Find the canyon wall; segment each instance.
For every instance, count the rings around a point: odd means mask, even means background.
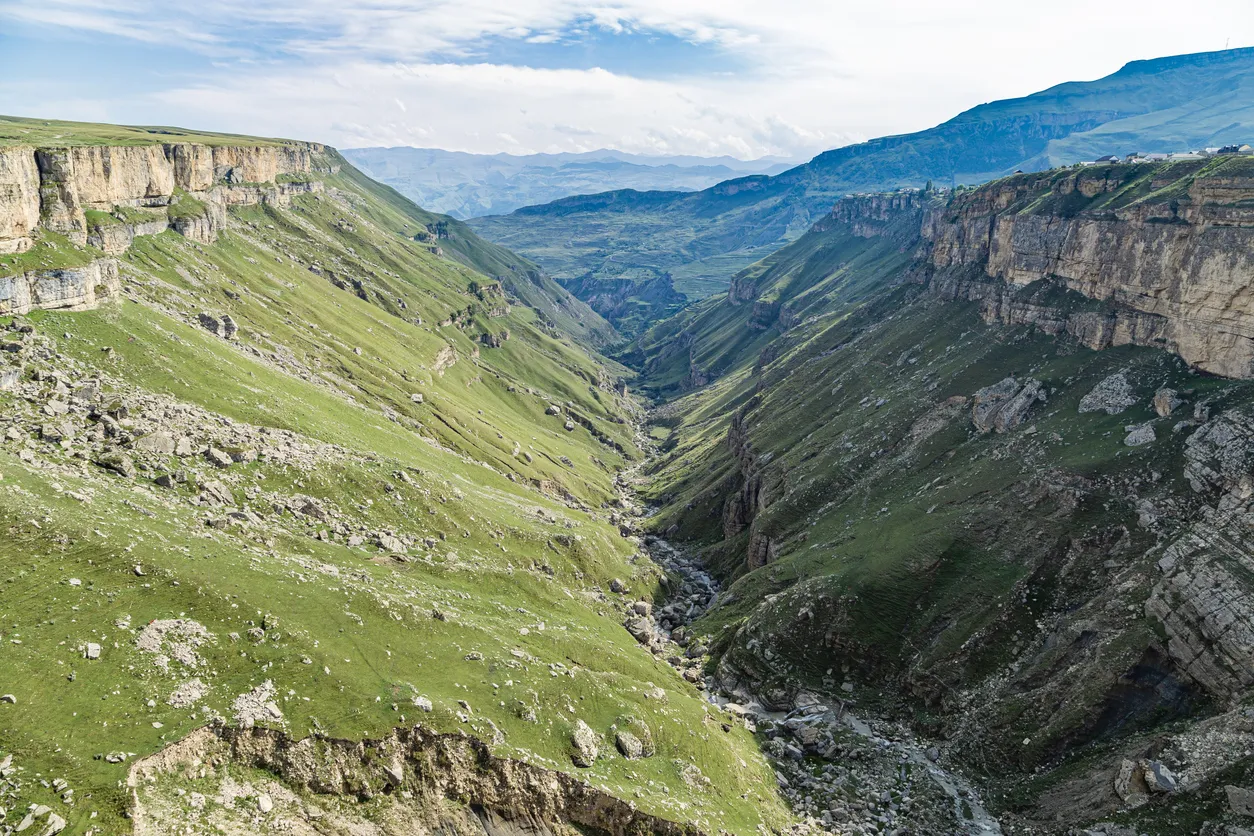
[[[1198,368],[1229,377],[1254,377],[1254,169],[1240,159],[1227,166],[1179,164],[1158,167],[1126,165],[1016,176],[954,197],[929,209],[922,224],[927,280],[941,297],[982,300],[985,319],[1010,324],[1032,324],[1054,333],[1068,333],[1094,349],[1126,344],[1154,346],[1173,351]]]
[[[325,146],[310,143],[246,146],[212,146],[194,143],[129,146],[91,145],[53,148],[19,145],[0,148],[0,254],[23,254],[35,246],[42,231],[65,236],[72,248],[92,247],[110,256],[124,253],[138,236],[157,234],[170,228],[199,243],[210,244],[225,225],[227,207],[268,203],[286,206],[294,195],[322,190],[317,174],[336,170]],[[46,268],[43,263],[58,261],[55,252],[36,269],[26,270],[18,260],[0,274],[0,313],[22,313],[41,308],[85,308],[117,290],[117,263],[104,257],[84,266],[76,255],[69,258],[76,266]]]

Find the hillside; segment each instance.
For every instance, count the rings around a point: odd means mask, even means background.
[[[696,191],[734,177],[750,174],[777,174],[792,167],[788,164],[771,158],[749,161],[726,157],[645,156],[606,150],[578,153],[516,155],[504,154],[478,154],[412,147],[345,148],[343,155],[372,178],[392,186],[419,205],[461,219],[512,212],[520,207],[545,203],[568,196],[623,189]]]
[[[669,400],[653,414],[663,456],[648,465],[648,493],[659,506],[650,528],[699,556],[726,587],[718,605],[692,627],[713,647],[720,688],[759,695],[765,708],[801,711],[813,698],[887,718],[945,742],[931,759],[977,776],[1004,833],[1233,834],[1249,823],[1240,800],[1254,778],[1249,717],[1254,549],[1249,542],[1249,468],[1254,442],[1249,286],[1254,170],[1246,158],[1203,163],[1099,166],[1019,175],[958,192],[901,192],[844,199],[800,239],[733,277],[728,293],[709,298],[644,334],[625,358],[643,371],[640,385]],[[814,787],[818,805],[847,803],[840,781]]]
[[[612,300],[608,306],[594,299],[592,305],[614,321],[639,326],[634,307],[618,313],[618,300],[638,298],[637,284],[656,298],[654,283],[660,280],[694,301],[724,289],[731,275],[802,234],[844,194],[912,186],[980,183],[1019,169],[1036,170],[1117,153],[1168,151],[1248,141],[1254,136],[1254,113],[1250,88],[1254,64],[1254,49],[1244,49],[1135,62],[1097,81],[1064,84],[1026,97],[981,105],[931,129],[832,150],[780,175],[737,178],[694,194],[617,192],[569,198],[499,216],[475,219],[471,225],[484,236],[534,259],[569,288],[593,284],[593,292],[575,291]],[[617,293],[605,293],[605,282],[625,283]]]
[[[618,472],[641,460],[627,370],[585,349],[552,310],[585,317],[576,304],[553,299],[519,259],[367,179],[322,144],[5,119],[0,173],[0,578],[0,833],[407,832],[480,833],[517,828],[682,834],[779,830],[791,821],[751,733],[703,700],[696,674],[644,649],[621,625],[634,600],[658,591],[662,574],[625,523]]]

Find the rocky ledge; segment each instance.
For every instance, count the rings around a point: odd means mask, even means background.
[[[179,143],[165,145],[48,147],[16,146],[0,148],[0,253],[21,253],[33,247],[41,229],[63,234],[80,246],[90,242],[114,253],[125,249],[130,240],[115,227],[131,227],[130,236],[165,230],[166,208],[186,197],[209,206],[192,205],[200,211],[170,213],[169,225],[179,229],[178,219],[196,215],[219,215],[226,206],[283,200],[292,193],[317,189],[316,173],[334,170],[335,164],[326,146],[310,143],[289,143],[240,147]],[[164,210],[149,217],[118,215],[116,224],[100,218],[121,208]]]
[[[316,736],[295,740],[274,729],[218,726],[203,728],[158,753],[135,762],[127,775],[132,794],[132,814],[136,835],[172,833],[172,823],[212,822],[219,832],[252,833],[257,812],[273,828],[290,833],[431,833],[504,836],[543,834],[550,836],[594,832],[618,836],[648,832],[665,836],[699,836],[700,830],[645,814],[629,803],[564,774],[492,754],[487,745],[463,734],[440,734],[419,726],[399,728],[383,739],[352,741]],[[231,769],[241,767],[262,771],[278,779],[241,782]],[[184,780],[217,787],[213,794],[187,793],[179,784]],[[366,813],[395,827],[378,828],[364,817]]]
[[[1200,369],[1230,377],[1254,378],[1254,303],[1248,291],[1254,277],[1254,167],[1244,160],[1233,159],[1207,163],[1096,166],[1013,176],[931,204],[922,223],[924,278],[941,298],[981,300],[985,319],[1010,324],[1031,324],[1051,333],[1067,333],[1093,349],[1129,344],[1166,348]]]

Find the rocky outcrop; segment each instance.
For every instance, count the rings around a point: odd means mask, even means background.
[[[23,314],[38,309],[60,309],[83,310],[95,307],[98,301],[115,295],[120,288],[117,261],[103,257],[81,266],[31,271],[0,277],[0,314]]]
[[[1254,600],[1249,579],[1254,576],[1254,551],[1245,542],[1254,514],[1254,481],[1251,476],[1254,459],[1254,418],[1244,411],[1229,410],[1210,421],[1186,440],[1184,473],[1195,491],[1218,499],[1206,515],[1166,546],[1157,564],[1162,576],[1145,607],[1147,614],[1161,623],[1167,637],[1167,650],[1178,665],[1211,694],[1223,700],[1237,698],[1254,684]]]
[[[0,252],[23,252],[31,246],[38,226],[65,235],[80,246],[89,242],[87,211],[111,212],[116,207],[165,207],[184,191],[216,207],[265,203],[286,203],[296,194],[320,190],[322,184],[309,175],[330,169],[326,147],[308,142],[250,146],[211,146],[189,143],[163,145],[44,147],[17,146],[0,149]],[[189,230],[197,240],[212,240],[212,218],[198,225],[183,217],[170,224],[178,231]],[[127,231],[97,231],[96,238],[109,251],[117,253],[126,241]],[[131,229],[129,235],[152,234],[150,228]],[[288,177],[296,182],[279,182]]]
[[[984,433],[992,431],[1004,433],[1022,424],[1034,405],[1047,399],[1043,384],[1039,381],[1031,379],[1021,383],[1013,377],[1008,377],[998,383],[977,391],[973,397],[972,420],[979,432]]]
[[[1197,166],[1176,165],[1160,168],[1117,166],[1016,176],[958,196],[945,205],[929,208],[921,228],[930,283],[941,296],[982,300],[986,320],[1037,325],[1052,333],[1068,333],[1094,349],[1130,343],[1167,348],[1197,367],[1229,377],[1254,377],[1254,300],[1249,289],[1254,278],[1254,209],[1247,202],[1254,193],[1254,174],[1197,171]],[[1078,305],[1037,293],[1039,284],[1100,304]],[[1129,189],[1130,179],[1144,178],[1143,190]],[[1146,195],[1133,201],[1120,189]]]
[[[915,226],[922,221],[930,195],[917,189],[884,194],[856,195],[838,201],[830,214],[816,223],[812,229],[817,233],[839,226],[844,226],[855,236],[866,238],[877,237],[890,229],[901,225],[903,219],[913,220]]]
[[[486,813],[486,832],[500,834],[560,834],[594,832],[617,836],[647,832],[664,836],[700,836],[695,826],[675,823],[644,813],[628,803],[565,774],[494,755],[486,744],[463,734],[439,734],[418,726],[397,729],[384,739],[358,742],[313,736],[298,740],[271,729],[220,727],[203,729],[132,766],[128,775],[136,833],[169,833],[148,800],[153,786],[198,771],[203,763],[229,761],[276,775],[286,786],[327,798],[328,804],[336,798],[367,799],[399,789],[412,806],[411,821],[429,825],[450,823],[442,816],[450,803]],[[416,827],[414,833],[484,834],[484,823],[467,827]]]

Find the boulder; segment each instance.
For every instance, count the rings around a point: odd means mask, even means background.
[[[95,460],[96,465],[127,478],[133,478],[136,474],[136,469],[133,461],[128,455],[115,453],[107,453]]]
[[[222,331],[222,324],[219,319],[205,312],[201,312],[198,316],[198,321],[202,328],[203,328],[216,336],[220,336]]]
[[[173,455],[178,444],[172,434],[158,431],[141,437],[135,440],[132,445],[137,450],[162,455]]]
[[[643,743],[635,735],[628,731],[624,730],[620,730],[616,732],[615,741],[615,745],[618,750],[623,756],[629,760],[641,759],[644,755],[644,750]]]
[[[1124,445],[1132,447],[1141,446],[1152,443],[1157,439],[1152,424],[1146,423],[1132,428],[1128,433],[1124,440]]]
[[[1229,785],[1225,787],[1229,808],[1231,812],[1239,816],[1254,817],[1254,790]]]
[[[1153,399],[1153,406],[1157,414],[1161,417],[1168,417],[1184,402],[1179,399],[1175,390],[1165,387],[1158,389]]]
[[[1178,790],[1178,782],[1171,770],[1165,765],[1157,761],[1147,761],[1142,763],[1142,769],[1148,789],[1153,793],[1171,794]]]
[[[1131,385],[1124,374],[1119,372],[1104,379],[1080,400],[1079,413],[1103,411],[1110,415],[1119,414],[1137,402]]]
[[[408,549],[400,539],[393,535],[385,533],[376,534],[376,542],[380,549],[393,554],[404,554]]]
[[[1040,381],[1029,379],[1020,384],[1014,377],[1008,377],[999,382],[976,392],[973,398],[972,421],[981,434],[993,431],[1004,433],[1023,424],[1035,403],[1046,401],[1045,389]]]
[[[646,645],[651,644],[655,636],[653,623],[646,617],[639,616],[627,619],[624,625],[630,634],[639,642]]]
[[[591,767],[597,759],[599,752],[598,739],[596,733],[582,720],[578,720],[570,736],[572,749],[571,758],[575,766],[584,768]]]
[[[228,454],[211,446],[207,450],[205,456],[209,463],[218,468],[227,468],[234,462],[233,458]]]

